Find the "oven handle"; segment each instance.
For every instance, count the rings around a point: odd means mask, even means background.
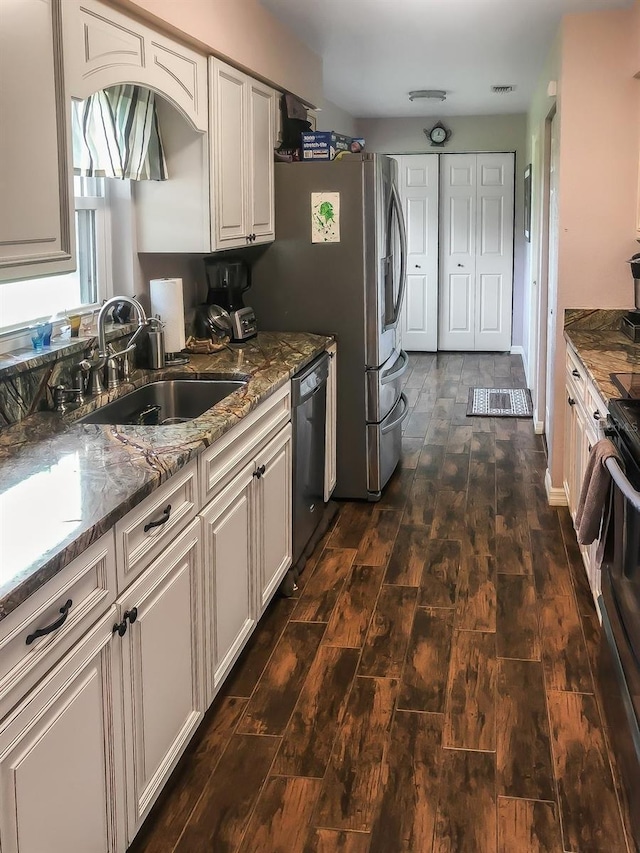
[[[621,491],[624,496],[631,504],[635,510],[640,511],[640,493],[634,489],[628,480],[617,460],[613,457],[610,457],[605,460],[605,465],[614,481]]]

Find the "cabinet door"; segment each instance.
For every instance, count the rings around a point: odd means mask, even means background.
[[[0,112],[2,128],[0,142],[0,282],[69,271],[75,268],[75,240],[73,224],[73,199],[70,168],[71,156],[68,134],[70,105],[65,94],[62,57],[61,0],[0,0]]]
[[[327,350],[330,356],[329,371],[327,385],[327,397],[325,441],[325,465],[324,498],[325,502],[329,500],[336,484],[337,471],[336,458],[337,403],[337,344],[332,344]]]
[[[576,432],[577,428],[577,396],[572,384],[568,382],[565,389],[564,455],[563,460],[563,483],[571,516],[575,518],[575,511],[577,504],[577,497],[575,493],[577,454]]]
[[[248,101],[248,131],[249,185],[248,232],[252,237],[252,243],[257,243],[273,241],[275,237],[274,182],[274,146],[276,103],[275,90],[249,78],[247,87]]]
[[[247,79],[244,74],[214,59],[211,63],[210,89],[212,98],[211,111],[211,159],[212,249],[227,248],[246,245],[249,231],[247,217],[248,184],[247,161],[247,144],[248,136],[246,102]]]
[[[208,695],[210,701],[233,664],[256,623],[253,588],[253,567],[255,558],[252,531],[255,522],[252,501],[254,465],[250,464],[244,468],[214,500],[203,510],[203,557],[205,577],[207,610],[207,677]]]
[[[129,16],[95,0],[83,0],[82,3],[65,2],[64,15],[65,39],[68,46],[67,70],[68,76],[68,89],[71,96],[83,99],[98,90],[120,84],[138,84],[154,90],[171,102],[200,132],[208,129],[207,60],[205,56],[157,32]]]
[[[0,832],[3,853],[68,853],[75,850],[84,853],[116,853],[125,849],[123,760],[122,756],[121,683],[117,660],[118,649],[111,633],[117,610],[114,606],[89,633],[12,713],[0,727]]]
[[[122,637],[114,636],[122,644],[126,741],[128,768],[128,821],[130,842],[203,716],[202,666],[204,641],[203,608],[199,529],[201,524],[197,518],[129,589],[119,600],[119,620],[127,629]]]
[[[259,596],[259,608],[263,611],[292,561],[292,429],[289,423],[256,458],[256,489],[257,524]]]

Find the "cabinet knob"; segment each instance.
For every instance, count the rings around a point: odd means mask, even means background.
[[[127,610],[123,615],[123,620],[119,623],[114,623],[112,630],[113,634],[117,633],[121,638],[125,635],[129,624],[133,624],[137,620],[138,614],[137,606],[130,609],[132,610]]]
[[[123,618],[126,621],[128,618],[129,623],[132,624],[136,621],[138,616],[138,612],[137,607],[134,607],[129,610],[125,612]]]
[[[597,421],[601,419],[601,415],[599,411],[597,410],[593,412],[593,419]]]
[[[259,479],[265,474],[266,470],[266,466],[264,464],[259,467],[253,472],[253,477]]]
[[[572,375],[575,377],[580,378],[580,374],[578,370],[574,368],[572,371]]]
[[[574,406],[576,401],[573,398],[569,397],[568,396],[567,401],[570,406]]]
[[[124,636],[127,630],[127,623],[126,619],[122,619],[124,620],[119,623],[115,623],[112,629],[112,633],[115,634],[117,633],[120,637]]]

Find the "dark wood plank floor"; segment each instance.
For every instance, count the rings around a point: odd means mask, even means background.
[[[346,503],[305,569],[294,599],[275,598],[131,849],[137,853],[520,853],[532,852],[628,853],[626,807],[609,750],[594,671],[599,628],[567,510],[547,506],[543,482],[546,460],[542,439],[534,435],[531,420],[467,418],[468,387],[512,387],[525,385],[520,357],[494,354],[413,355],[404,387],[413,409],[406,423],[402,463],[377,505]]]

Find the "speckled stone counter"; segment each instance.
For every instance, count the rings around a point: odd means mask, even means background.
[[[332,338],[304,333],[262,333],[241,348],[227,348],[216,354],[192,356],[189,365],[169,371],[137,371],[132,382],[64,416],[49,412],[38,413],[0,432],[0,621],[168,478],[215,441],[325,349]],[[110,400],[148,382],[185,373],[220,378],[246,378],[248,383],[196,419],[176,426],[111,426],[74,424],[74,420]]]
[[[585,328],[579,323],[565,326],[564,333],[565,339],[571,344],[586,369],[587,373],[606,403],[611,398],[620,397],[620,392],[613,384],[610,378],[610,373],[640,372],[640,345],[633,342],[615,327],[595,328]],[[599,312],[602,313],[617,314],[618,318],[622,312]]]

